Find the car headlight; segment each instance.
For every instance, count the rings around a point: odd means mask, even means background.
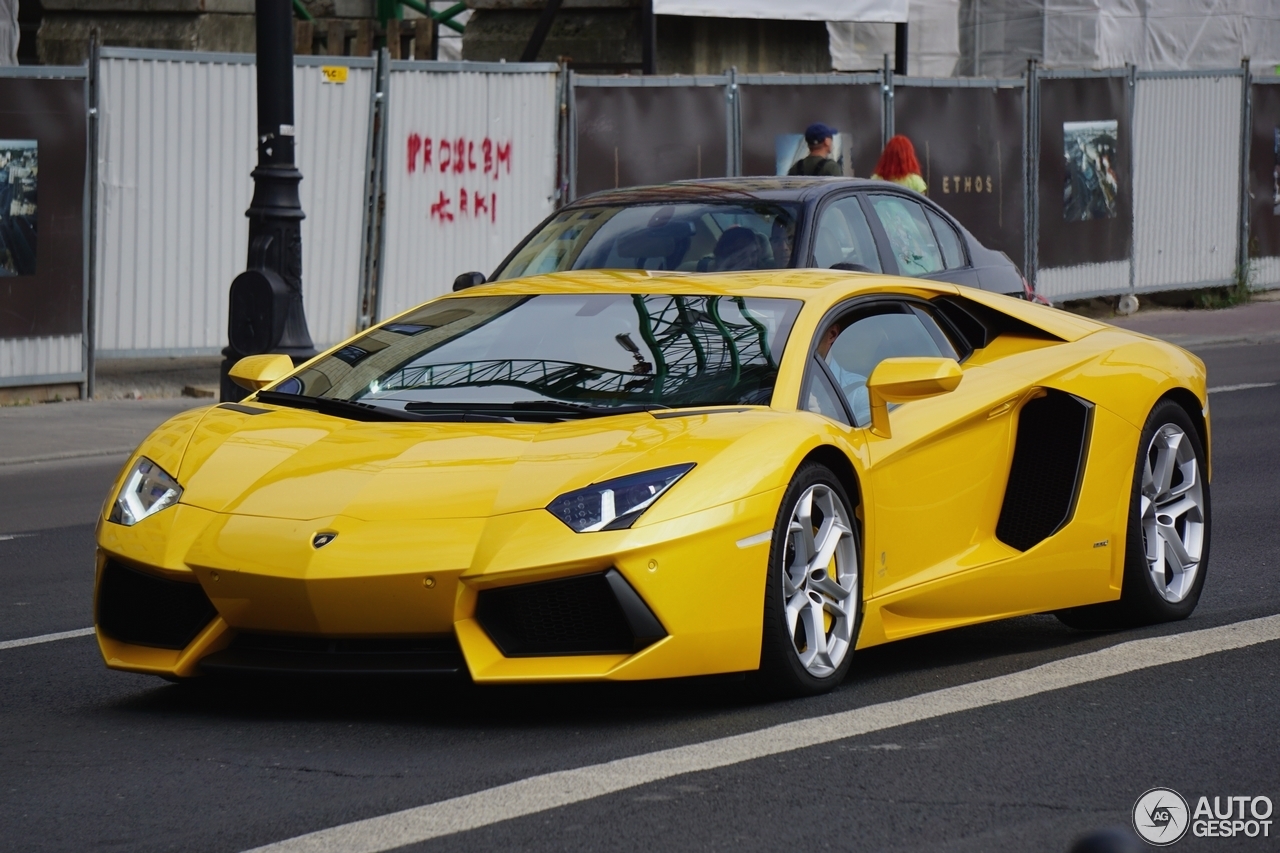
[[[129,472],[115,501],[109,517],[110,521],[127,526],[131,526],[152,515],[177,503],[183,490],[176,480],[151,460],[141,456]]]
[[[694,462],[651,470],[601,482],[561,495],[545,508],[576,532],[589,532],[629,528],[641,514],[686,473],[694,467]]]

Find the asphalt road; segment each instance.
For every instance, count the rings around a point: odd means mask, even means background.
[[[106,671],[90,636],[0,651],[0,850],[237,851],[535,776],[929,693],[1148,637],[1214,627],[1280,613],[1280,384],[1213,394],[1214,553],[1198,611],[1186,623],[1118,634],[1073,633],[1048,615],[1007,621],[859,651],[851,678],[828,697],[761,704],[731,678],[657,684],[500,688],[414,683],[306,682],[166,684],[158,679]],[[1167,785],[1189,798],[1263,794],[1280,804],[1278,646],[1271,642],[1166,665],[654,783],[414,845],[411,850],[776,850],[1064,851],[1086,830],[1127,824],[1135,798],[1152,787]],[[120,458],[0,468],[0,642],[89,626],[93,520]],[[1280,382],[1280,344],[1205,350],[1212,387]],[[1182,839],[1174,850],[1276,850],[1280,813],[1268,839]]]

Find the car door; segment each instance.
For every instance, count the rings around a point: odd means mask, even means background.
[[[876,192],[865,195],[874,224],[880,227],[887,250],[901,275],[946,281],[969,286],[979,287],[978,275],[972,267],[959,233],[944,217],[927,205],[898,194]]]
[[[868,534],[868,592],[874,595],[899,594],[934,580],[1013,556],[1017,553],[993,538],[1010,460],[1012,404],[1025,392],[1017,376],[967,364],[959,388],[948,394],[891,407],[889,436],[872,433],[865,381],[884,358],[919,356],[963,359],[967,354],[964,343],[949,332],[927,303],[905,298],[867,300],[837,317],[821,333],[817,348],[832,384],[840,390],[855,426],[865,430],[870,463],[868,491],[875,521]],[[967,604],[961,601],[948,602],[944,598],[903,619],[950,619]],[[824,352],[825,337],[835,338]]]

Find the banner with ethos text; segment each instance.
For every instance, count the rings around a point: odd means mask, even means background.
[[[882,96],[879,83],[864,84],[802,85],[769,85],[741,84],[738,88],[740,95],[742,171],[744,175],[757,176],[785,174],[792,161],[808,154],[802,135],[809,125],[820,122],[839,131],[840,152],[836,153],[844,175],[863,178],[870,177],[880,153]],[[779,161],[779,150],[789,155]]]
[[[85,215],[86,119],[85,80],[0,76],[0,339],[77,334],[82,332],[84,303],[84,267],[83,240]]]
[[[1129,259],[1132,228],[1132,135],[1127,98],[1127,76],[1120,76],[1071,79],[1053,78],[1040,80],[1039,236],[1038,265],[1041,269]]]
[[[954,216],[986,247],[1002,251],[1021,266],[1024,247],[1023,133],[1023,87],[989,87],[977,88],[898,85],[894,89],[895,131],[908,137],[914,145],[931,198]]]
[[[727,164],[726,104],[723,85],[709,86],[602,87],[584,86],[575,87],[577,162],[576,193],[579,197],[596,191],[688,179],[726,176]]]
[[[1251,85],[1252,111],[1252,134],[1249,163],[1249,257],[1280,256],[1280,82]]]

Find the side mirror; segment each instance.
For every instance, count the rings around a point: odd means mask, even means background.
[[[903,403],[933,397],[956,390],[964,374],[955,359],[930,357],[886,358],[876,366],[867,382],[873,432],[884,437],[890,437],[887,403]]]
[[[229,370],[229,378],[238,385],[252,392],[257,391],[272,383],[289,375],[295,369],[292,360],[289,356],[280,354],[251,355],[241,359]]]
[[[473,271],[459,275],[454,281],[452,288],[454,292],[464,290],[479,285],[484,284],[487,280],[485,275],[480,272]]]

